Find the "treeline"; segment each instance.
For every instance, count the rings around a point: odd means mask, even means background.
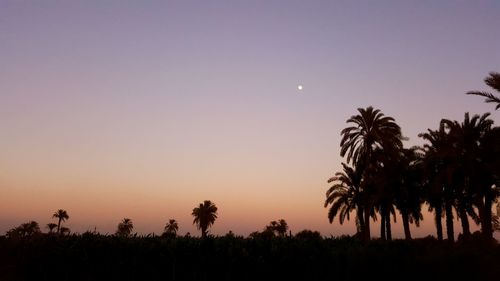
[[[462,228],[462,239],[469,239],[471,235],[470,227],[471,221],[480,225],[483,238],[493,240],[493,230],[499,229],[499,210],[495,216],[492,209],[500,194],[500,127],[495,127],[489,113],[471,116],[466,112],[463,121],[442,119],[436,129],[430,129],[418,135],[427,142],[423,147],[404,148],[403,143],[406,139],[395,119],[372,107],[358,108],[358,113],[347,120],[349,126],[341,131],[340,155],[346,158],[346,163],[342,163],[343,170],[327,181],[333,185],[326,192],[325,208],[329,206],[328,217],[331,223],[337,216],[341,224],[354,212],[358,235],[368,241],[371,237],[370,220],[380,219],[380,236],[383,240],[392,238],[391,227],[391,220],[396,221],[396,211],[402,219],[406,239],[411,239],[410,224],[414,223],[417,227],[423,218],[421,209],[426,205],[433,212],[438,240],[443,240],[443,231],[442,218],[445,218],[446,233],[448,241],[455,241],[454,219],[458,218]],[[496,91],[500,93],[500,73],[491,73],[484,81]],[[468,94],[484,96],[487,102],[497,103],[496,109],[500,108],[500,99],[488,92],[469,92]]]
[[[392,279],[398,280],[495,280],[498,276],[497,264],[500,259],[500,245],[488,243],[481,239],[474,242],[442,243],[433,238],[417,239],[410,241],[400,240],[389,242],[378,240],[367,243],[353,237],[323,238],[315,233],[306,231],[294,236],[274,237],[262,236],[247,238],[231,235],[201,238],[189,237],[122,237],[114,235],[106,236],[88,232],[81,235],[58,236],[54,235],[39,235],[24,239],[10,239],[0,236],[0,280],[277,280],[361,280],[367,278],[378,280]]]

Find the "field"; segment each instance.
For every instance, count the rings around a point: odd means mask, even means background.
[[[23,239],[0,238],[0,280],[358,280],[362,279],[395,280],[492,280],[499,278],[500,245],[477,241],[450,243],[437,241],[432,238],[418,239],[410,241],[399,240],[391,241],[373,241],[366,243],[351,237],[323,238],[313,235],[301,237],[247,238],[230,236],[201,238],[187,237],[168,238],[160,237],[134,237],[124,238],[87,233],[63,237],[44,235]]]

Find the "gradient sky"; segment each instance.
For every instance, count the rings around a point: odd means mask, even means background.
[[[488,90],[483,81],[489,71],[500,71],[500,1],[35,1],[0,1],[0,233],[29,220],[35,220],[43,225],[52,221],[51,214],[58,208],[66,209],[70,216],[67,226],[77,233],[96,228],[103,233],[115,231],[117,223],[124,217],[131,217],[138,233],[161,232],[168,218],[178,219],[181,233],[199,234],[192,224],[191,210],[202,200],[211,199],[219,208],[219,218],[211,231],[220,235],[230,230],[243,235],[262,228],[272,220],[285,218],[294,232],[305,228],[319,230],[325,235],[353,234],[354,224],[328,223],[323,205],[328,178],[341,169],[339,152],[340,132],[357,108],[372,105],[396,119],[409,139],[407,146],[423,143],[416,136],[428,128],[436,129],[441,118],[463,119],[464,112],[481,113],[494,110],[493,105],[483,103],[482,98],[464,95],[467,90]],[[412,229],[415,236],[435,235],[432,219],[427,217],[421,227]],[[402,225],[396,224],[392,230],[398,236],[402,236]],[[497,125],[500,121],[498,110],[491,115]],[[296,90],[299,83],[304,85],[304,91]]]

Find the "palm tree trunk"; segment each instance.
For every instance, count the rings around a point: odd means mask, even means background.
[[[386,216],[386,230],[387,234],[386,236],[388,241],[392,240],[391,225],[390,216],[390,212],[388,211],[386,211],[387,215]]]
[[[404,210],[401,212],[403,224],[405,237],[406,240],[410,240],[412,239],[410,230],[409,219],[408,212],[405,210]]]
[[[445,203],[445,211],[446,219],[447,237],[449,242],[454,242],[454,228],[453,230],[454,225],[453,220],[452,205],[450,201],[448,199]]]
[[[60,228],[61,222],[61,218],[58,219],[57,234],[60,234]]]
[[[384,209],[382,206],[381,211],[381,217],[380,232],[380,236],[382,240],[386,240],[386,228],[385,230],[386,224],[386,218]]]
[[[358,207],[357,210],[357,216],[359,224],[358,235],[363,235],[363,234],[365,230],[363,213],[363,209],[360,207]]]
[[[365,241],[369,241],[371,237],[370,228],[370,220],[369,222],[370,214],[370,208],[367,206],[364,211],[365,215],[364,214],[365,224],[364,233]]]
[[[435,208],[435,221],[437,233],[438,242],[443,240],[443,236],[442,217],[442,208],[440,204],[438,204]]]
[[[493,239],[492,222],[492,210],[491,212],[492,205],[492,201],[487,198],[489,197],[485,196],[483,202],[483,198],[480,198],[478,204],[478,209],[480,218],[481,226],[481,230],[482,234],[485,239],[489,240]]]
[[[470,232],[470,228],[467,213],[464,207],[462,205],[460,208],[460,218],[462,226],[462,234],[464,238],[469,237],[471,233]]]
[[[202,227],[201,231],[202,229],[202,238],[206,238],[207,236],[207,229],[203,227]]]

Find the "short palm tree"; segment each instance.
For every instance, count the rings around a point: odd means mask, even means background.
[[[495,108],[497,111],[500,107],[500,97],[495,96],[491,93],[487,92],[475,91],[470,91],[465,94],[471,95],[475,95],[482,96],[486,98],[485,102],[488,103],[495,103],[497,104]],[[487,76],[484,80],[486,84],[500,93],[500,73],[492,72],[490,72],[488,78]]]
[[[57,233],[60,234],[61,224],[61,222],[63,222],[69,219],[69,215],[68,214],[65,210],[61,209],[60,209],[53,214],[53,218],[57,218],[58,220],[57,229]]]
[[[192,214],[194,217],[193,224],[197,224],[197,228],[201,230],[202,238],[207,238],[207,231],[210,226],[214,224],[214,223],[217,218],[217,208],[214,203],[209,200],[205,200],[204,202],[199,204],[199,206],[193,209]]]
[[[61,227],[61,235],[69,235],[70,233],[70,229],[66,227]]]
[[[359,170],[353,168],[342,162],[343,172],[337,172],[334,177],[332,177],[327,181],[334,184],[326,191],[326,199],[324,205],[325,209],[329,205],[331,205],[328,214],[328,218],[331,224],[338,214],[340,224],[343,224],[345,219],[350,220],[350,211],[356,211],[356,223],[358,235],[362,232],[364,226],[363,209],[361,202],[362,195],[360,190],[362,174]]]
[[[45,226],[49,229],[49,234],[52,234],[57,227],[57,224],[53,223],[49,223]]]
[[[131,233],[133,229],[133,225],[132,220],[128,218],[124,218],[118,225],[116,233],[117,236],[126,237],[128,237]]]
[[[288,229],[289,228],[287,222],[283,219],[281,219],[277,222],[275,230],[280,237],[285,237],[286,233],[287,233]]]
[[[177,232],[179,228],[177,221],[174,219],[170,219],[168,223],[166,225],[164,229],[164,234],[168,236],[176,236]]]

